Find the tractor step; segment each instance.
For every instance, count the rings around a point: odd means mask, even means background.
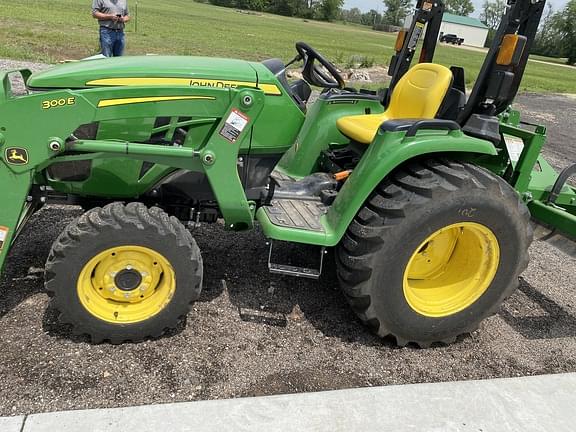
[[[320,253],[319,268],[317,269],[297,266],[284,264],[273,263],[272,260],[274,242],[270,241],[269,246],[270,244],[268,263],[269,272],[273,274],[277,274],[286,276],[299,277],[313,279],[319,279],[322,272],[324,255],[326,254],[326,247],[320,247]]]
[[[318,232],[324,232],[324,228],[320,222],[320,217],[326,213],[328,207],[319,201],[291,199],[273,199],[269,206],[264,207],[265,213],[272,224],[278,226]]]

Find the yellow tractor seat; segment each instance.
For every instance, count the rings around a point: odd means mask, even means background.
[[[337,127],[343,134],[355,141],[369,145],[373,140],[380,125],[387,120],[400,119],[431,119],[435,118],[452,83],[452,72],[446,67],[431,63],[420,63],[411,68],[397,83],[392,92],[390,102],[385,112],[378,114],[355,115],[343,117],[337,120]]]

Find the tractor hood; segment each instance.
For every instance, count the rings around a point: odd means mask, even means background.
[[[65,64],[46,71],[33,74],[28,81],[28,87],[32,89],[50,89],[59,88],[74,89],[103,86],[118,85],[147,85],[154,84],[177,85],[203,85],[228,86],[230,81],[257,82],[257,73],[248,61],[201,57],[167,56],[130,56],[103,59],[87,60]],[[186,80],[204,79],[195,83]],[[153,78],[157,80],[146,80],[142,78]],[[173,78],[163,82],[162,78]]]

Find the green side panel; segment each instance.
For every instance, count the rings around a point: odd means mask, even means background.
[[[140,177],[143,161],[121,158],[110,159],[105,157],[100,159],[96,158],[92,160],[90,176],[86,181],[60,181],[52,179],[47,174],[47,184],[52,187],[55,191],[82,196],[100,197],[109,199],[120,198],[135,198],[148,191],[161,179],[170,174],[175,169],[162,165],[154,165],[144,176]],[[66,157],[56,159],[57,163],[73,160],[86,160],[92,158],[73,159]]]
[[[183,147],[198,148],[206,143],[216,124],[230,106],[230,89],[151,87],[143,88],[129,87],[101,88],[76,91],[97,105],[100,100],[130,99],[144,97],[183,96],[200,96],[208,99],[138,103],[98,108],[93,121],[99,123],[96,140],[117,140],[135,142],[147,142],[154,133],[171,134],[180,124],[191,127]],[[143,161],[133,159],[108,159],[100,157],[92,161],[90,178],[82,181],[59,181],[49,178],[49,185],[59,192],[88,196],[108,198],[135,198],[149,190],[163,178],[173,171],[173,168],[161,165],[156,165],[141,177]],[[174,120],[165,126],[154,128],[157,117],[165,117]],[[242,145],[243,152],[249,152],[250,142],[243,140]],[[64,156],[53,161],[60,162],[78,159]]]
[[[327,149],[330,145],[345,144],[350,141],[337,129],[336,121],[343,116],[354,115],[383,112],[383,106],[376,100],[364,100],[356,99],[331,101],[320,97],[310,108],[302,128],[293,145],[284,155],[276,168],[288,175],[298,178],[308,175],[316,170],[321,152]]]
[[[448,133],[441,131],[431,131],[423,130],[414,137],[405,138],[405,132],[385,133],[379,133],[367,150],[349,178],[343,186],[326,215],[321,218],[321,222],[325,229],[325,233],[315,232],[279,227],[271,224],[268,220],[263,209],[258,210],[257,218],[262,224],[264,232],[267,236],[273,239],[296,242],[308,243],[325,246],[335,246],[340,240],[355,216],[368,197],[380,182],[400,165],[413,158],[424,155],[437,155],[449,153],[454,153],[454,158],[470,153],[496,155],[496,150],[490,142],[466,136],[460,131],[452,131]]]
[[[156,119],[154,118],[147,117],[145,118],[121,118],[100,122],[98,128],[96,139],[100,140],[113,139],[137,142],[144,142],[150,139]]]
[[[224,80],[235,80],[256,82],[256,73],[248,61],[202,57],[172,56],[127,56],[104,59],[88,60],[60,65],[46,71],[39,72],[32,75],[28,82],[29,87],[42,89],[55,88],[85,88],[87,82],[100,79],[118,78],[160,77],[183,78],[200,78]]]
[[[174,169],[161,165],[155,165],[141,178],[143,162],[138,160],[128,159],[96,159],[91,162],[90,176],[86,181],[56,182],[49,178],[49,184],[56,190],[67,193],[82,195],[100,196],[104,195],[108,198],[121,197],[136,197],[143,192],[144,188],[148,189],[149,184],[159,178],[167,175]],[[117,140],[137,142],[145,142],[150,139],[156,118],[121,118],[112,120],[100,122],[96,139],[101,140]]]
[[[282,95],[267,95],[264,107],[259,117],[258,123],[254,126],[251,147],[251,153],[255,154],[270,153],[281,154],[290,148],[294,142],[304,122],[306,116],[270,70],[260,63],[250,63],[258,74],[258,84],[271,84],[276,86],[281,91]]]

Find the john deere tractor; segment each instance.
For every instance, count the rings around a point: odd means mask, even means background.
[[[576,235],[576,190],[564,183],[576,170],[574,166],[558,175],[539,154],[545,140],[545,128],[521,124],[518,113],[509,109],[521,80],[545,1],[511,0],[471,92],[467,97],[463,70],[432,63],[444,6],[438,1],[419,0],[411,25],[399,34],[390,68],[390,88],[380,93],[348,88],[337,67],[306,43],[296,43],[296,56],[288,65],[303,61],[303,79],[289,83],[284,62],[275,58],[261,63],[200,57],[131,57],[74,62],[34,74],[27,70],[0,73],[0,198],[0,265],[29,217],[47,201],[80,205],[88,211],[70,224],[53,244],[45,268],[45,284],[61,320],[97,342],[140,341],[174,327],[201,293],[204,263],[189,227],[222,219],[231,231],[251,230],[257,222],[272,245],[281,240],[335,249],[337,273],[344,295],[361,321],[380,336],[393,336],[399,345],[449,343],[459,335],[473,330],[513,292],[527,263],[531,238],[530,215],[570,235]],[[269,261],[271,273],[318,279],[321,269],[305,268]],[[12,95],[9,74],[20,73],[29,91],[25,96]],[[311,85],[323,89],[318,99],[310,104]],[[417,48],[421,50],[418,64],[410,67]]]

